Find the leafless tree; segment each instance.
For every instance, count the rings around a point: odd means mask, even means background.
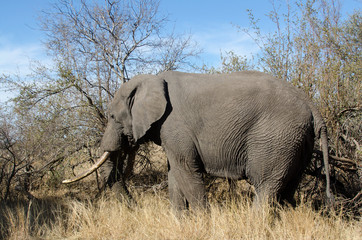
[[[19,91],[19,95],[14,99],[13,112],[16,116],[14,122],[21,131],[14,133],[22,139],[17,150],[24,149],[18,157],[30,159],[33,169],[29,170],[33,176],[37,174],[44,180],[60,183],[59,175],[63,174],[65,167],[73,169],[83,163],[92,162],[96,156],[100,137],[107,121],[106,110],[107,103],[119,87],[133,76],[140,73],[151,73],[156,74],[163,71],[192,67],[192,58],[197,56],[199,51],[189,35],[176,35],[173,31],[169,32],[167,17],[159,14],[159,0],[125,0],[83,1],[59,0],[41,15],[40,27],[48,35],[44,42],[55,63],[54,68],[35,65],[32,75],[27,80],[5,76],[0,78],[2,83]],[[4,145],[3,149],[6,153],[3,157],[14,163],[11,157],[11,148]],[[51,176],[43,177],[48,172]]]

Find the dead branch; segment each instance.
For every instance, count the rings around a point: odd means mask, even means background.
[[[342,157],[340,157],[329,155],[329,158],[333,160],[329,163],[336,167],[337,167],[345,171],[357,171],[359,167],[360,168],[362,167],[362,163],[361,160],[354,160]],[[314,150],[314,153],[316,153],[319,159],[320,158],[324,155],[323,154],[322,151],[318,150]]]

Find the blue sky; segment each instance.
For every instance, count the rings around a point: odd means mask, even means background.
[[[249,55],[258,51],[258,49],[250,38],[243,33],[238,32],[232,24],[236,24],[242,27],[246,27],[249,25],[246,9],[252,9],[256,17],[265,20],[265,16],[271,8],[270,0],[220,0],[216,1],[210,0],[161,0],[160,12],[169,16],[170,26],[175,28],[175,31],[179,33],[188,33],[192,34],[194,39],[204,51],[200,58],[200,62],[210,65],[216,65],[220,58],[220,52],[232,50],[241,55]],[[0,74],[15,74],[24,75],[30,72],[29,65],[32,60],[36,60],[46,64],[51,63],[51,59],[45,54],[45,50],[42,41],[45,37],[37,25],[37,18],[41,11],[49,8],[52,0],[18,0],[14,1],[0,0]],[[342,0],[342,12],[347,13],[353,12],[353,9],[361,9],[362,0]],[[261,21],[266,32],[271,25],[267,25],[267,21]],[[276,2],[284,2],[287,0],[276,0]]]

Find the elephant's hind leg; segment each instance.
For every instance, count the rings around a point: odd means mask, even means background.
[[[276,198],[279,187],[279,184],[268,181],[266,181],[259,185],[254,185],[255,187],[255,192],[256,194],[253,201],[253,207],[257,209],[259,209],[263,207],[263,206],[267,204],[271,204]]]
[[[294,199],[294,194],[298,185],[300,178],[301,172],[290,171],[288,174],[284,174],[280,173],[272,175],[263,179],[262,183],[258,184],[254,184],[255,188],[256,195],[254,201],[254,206],[257,207],[267,203],[268,204],[276,202],[282,205],[288,203],[293,206],[297,205]]]

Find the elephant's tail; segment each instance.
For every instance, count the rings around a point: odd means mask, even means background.
[[[326,181],[326,195],[328,203],[332,208],[334,205],[334,198],[331,192],[330,175],[329,160],[328,145],[327,128],[325,123],[323,120],[321,115],[314,105],[313,107],[312,105],[312,109],[314,121],[314,127],[315,135],[320,138],[321,142],[321,146],[323,154],[323,160],[325,169]]]
[[[334,205],[334,200],[333,196],[331,192],[330,178],[330,174],[328,146],[327,129],[325,125],[324,123],[324,125],[320,130],[320,134],[321,144],[323,155],[323,159],[325,168],[326,178],[326,192],[327,200],[329,205],[332,206]]]

